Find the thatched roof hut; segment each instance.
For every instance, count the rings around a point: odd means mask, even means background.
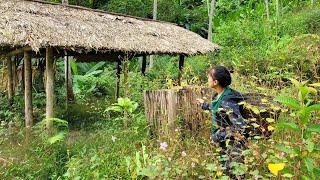
[[[218,46],[204,39],[195,33],[170,23],[150,20],[117,14],[75,6],[69,6],[32,0],[0,0],[0,11],[1,15],[0,22],[0,54],[19,47],[31,47],[33,51],[37,52],[42,48],[49,47],[53,47],[65,49],[82,53],[85,52],[125,52],[137,54],[178,54],[191,55],[208,53],[217,50]]]
[[[13,56],[23,56],[24,76],[25,116],[27,130],[32,126],[33,122],[32,89],[32,56],[45,57],[46,81],[46,118],[54,118],[54,58],[64,56],[76,55],[77,61],[86,61],[90,60],[101,61],[118,61],[117,74],[117,84],[116,89],[118,97],[120,78],[120,65],[123,61],[124,79],[125,89],[128,89],[127,77],[128,65],[128,60],[133,57],[143,55],[142,72],[144,74],[146,63],[146,55],[155,54],[159,54],[180,55],[179,62],[179,84],[181,77],[181,73],[185,56],[208,53],[217,50],[218,46],[194,33],[170,23],[151,20],[112,13],[75,6],[63,5],[33,0],[0,0],[0,56],[4,56],[7,60],[8,72],[8,98],[10,103],[13,99],[14,94],[13,83],[13,78],[14,64],[11,58]],[[66,79],[68,79],[69,64],[66,57]],[[52,126],[52,122],[48,121],[48,130]]]

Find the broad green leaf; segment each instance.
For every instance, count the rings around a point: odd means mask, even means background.
[[[320,124],[313,124],[315,125],[310,125],[307,129],[307,131],[312,132],[320,133]]]
[[[296,124],[292,122],[293,123],[288,122],[284,122],[282,123],[278,123],[277,126],[279,129],[291,129],[295,131],[299,131],[299,128],[297,124],[296,126]]]
[[[102,67],[107,63],[105,62],[100,62],[98,63],[92,67],[92,68],[87,71],[86,75],[91,74],[96,71],[100,68]],[[100,70],[101,72],[103,71],[101,70]]]
[[[316,89],[312,87],[308,87],[309,92],[314,95],[318,94],[317,93],[317,90]]]
[[[282,104],[294,109],[300,109],[301,107],[301,106],[298,100],[295,99],[291,97],[277,96],[279,97],[277,97],[274,99]]]
[[[207,164],[206,167],[207,170],[212,171],[216,171],[217,170],[217,166],[214,164]]]
[[[52,145],[53,144],[57,142],[62,141],[64,138],[66,133],[64,132],[59,132],[58,134],[54,136],[49,138],[48,141],[48,143]]]
[[[122,112],[122,108],[118,106],[114,105],[116,106],[112,106],[106,109],[106,111],[113,111],[118,112]]]
[[[315,144],[311,141],[313,140],[308,139],[307,142],[307,150],[311,153],[314,149]]]
[[[311,112],[316,111],[320,111],[320,104],[315,104],[310,106],[309,107],[308,105],[307,110]]]
[[[311,115],[311,111],[309,111],[307,107],[302,108],[298,113],[299,117],[299,118],[303,125],[304,124],[305,124],[309,122],[310,120]]]
[[[223,176],[219,179],[224,180],[229,180],[229,176]]]
[[[289,147],[288,147],[284,145],[277,145],[276,148],[277,150],[282,151],[288,154],[294,153],[294,150]]]
[[[87,77],[88,76],[92,76],[100,74],[104,71],[102,70],[95,70],[97,71],[93,71],[91,72],[86,74],[85,76]]]
[[[57,118],[46,118],[45,121],[48,122],[54,122],[58,124],[58,126],[68,126],[68,122],[64,120]]]
[[[310,121],[311,115],[312,112],[316,111],[320,111],[320,104],[314,104],[316,105],[312,105],[307,107],[302,108],[298,113],[300,119],[303,124],[305,124]]]
[[[313,163],[313,159],[312,159],[308,157],[309,158],[305,158],[304,160],[305,166],[306,164],[307,170],[311,173],[313,173],[314,166]]]
[[[302,175],[301,178],[303,180],[309,180],[312,179],[306,176]]]
[[[292,84],[294,84],[296,88],[299,88],[304,85],[295,79],[289,78],[289,80],[290,80]]]
[[[299,90],[299,97],[300,101],[304,101],[310,92],[308,87],[304,86],[301,86]]]

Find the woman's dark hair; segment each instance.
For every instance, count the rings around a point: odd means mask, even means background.
[[[208,74],[215,80],[217,80],[222,87],[226,87],[230,85],[232,80],[231,81],[231,76],[229,71],[226,67],[222,66],[214,66],[216,67],[212,67],[208,70]]]

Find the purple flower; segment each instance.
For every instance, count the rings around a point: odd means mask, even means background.
[[[286,153],[284,152],[280,152],[279,156],[281,160],[282,159],[285,157]]]
[[[161,143],[160,144],[160,149],[164,151],[166,150],[168,146],[167,142],[163,142]]]

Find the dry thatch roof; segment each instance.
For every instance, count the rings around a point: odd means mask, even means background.
[[[81,52],[97,51],[102,52],[128,52],[140,54],[183,54],[187,55],[202,54],[217,50],[218,46],[202,38],[195,33],[169,23],[150,20],[92,10],[75,6],[66,6],[57,4],[28,0],[0,0],[0,48],[4,49],[29,46],[36,52],[43,48],[50,46],[55,47],[59,47],[74,51]]]

